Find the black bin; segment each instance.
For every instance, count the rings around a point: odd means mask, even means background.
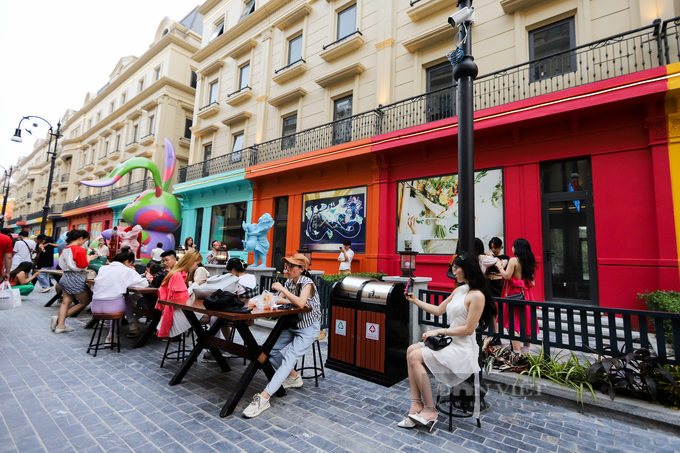
[[[409,304],[404,295],[405,287],[403,283],[387,283],[368,278],[349,276],[334,286],[330,301],[330,317],[328,355],[326,366],[331,369],[355,376],[388,387],[404,379],[407,375],[406,352],[409,345]]]

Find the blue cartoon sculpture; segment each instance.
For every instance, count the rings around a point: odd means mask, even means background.
[[[122,214],[123,219],[130,225],[142,227],[142,258],[149,258],[149,253],[152,247],[146,247],[150,244],[154,245],[159,242],[163,244],[162,249],[167,250],[174,249],[175,241],[172,233],[181,225],[181,205],[176,196],[171,194],[171,182],[176,162],[175,148],[167,137],[165,143],[166,156],[164,173],[162,175],[156,164],[148,158],[135,157],[124,162],[114,168],[107,178],[97,181],[80,181],[84,185],[94,187],[102,187],[111,186],[121,179],[123,175],[137,168],[147,169],[153,177],[154,187],[144,191],[131,203],[126,206]],[[101,234],[109,240],[112,231],[108,230]]]
[[[259,218],[258,223],[254,223],[250,224],[243,222],[242,226],[246,234],[244,250],[250,252],[254,252],[254,261],[252,266],[257,267],[262,266],[266,266],[266,259],[270,245],[266,237],[268,230],[274,226],[274,221],[269,213],[265,213]]]

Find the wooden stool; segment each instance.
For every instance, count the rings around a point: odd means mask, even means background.
[[[97,353],[101,346],[103,346],[107,343],[101,343],[101,336],[104,326],[106,320],[110,320],[111,323],[114,323],[112,331],[112,340],[109,348],[113,350],[114,345],[116,345],[118,349],[118,354],[120,351],[119,335],[120,321],[125,315],[124,311],[120,313],[106,314],[105,313],[93,314],[93,319],[95,322],[93,334],[88,348],[87,353],[94,347],[94,353],[93,357],[96,357]],[[97,331],[99,331],[96,344],[94,343],[95,335],[97,335]]]
[[[298,368],[296,367],[296,371],[300,372],[302,379],[315,379],[315,386],[318,387],[318,378],[321,377],[325,378],[325,372],[323,364],[323,359],[321,353],[320,346],[319,342],[325,339],[326,335],[325,331],[321,329],[319,337],[315,341],[312,346],[314,366],[312,367],[305,367],[305,356],[303,356],[302,361],[302,366]],[[314,374],[309,376],[304,377],[304,370],[314,370]],[[319,365],[317,367],[317,351],[318,349]]]
[[[179,362],[181,360],[182,364],[186,358],[190,355],[191,351],[187,352],[186,345],[186,337],[189,333],[191,334],[192,342],[193,347],[195,347],[195,340],[194,333],[192,327],[178,336],[179,344],[177,350],[169,352],[168,351],[170,344],[173,340],[172,339],[168,339],[163,357],[160,366],[162,369],[166,359],[173,359]]]

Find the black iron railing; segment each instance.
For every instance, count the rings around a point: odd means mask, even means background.
[[[99,156],[98,162],[100,162],[109,158],[108,157],[106,154],[104,155],[100,157]]]
[[[133,146],[131,145],[136,145],[139,143],[136,140],[131,142],[127,144],[126,143],[126,148]]]
[[[178,182],[185,182],[213,175],[240,169],[256,164],[257,151],[252,148],[247,148],[242,150],[230,153],[200,162],[200,163],[180,168],[178,176]]]
[[[216,101],[214,101],[210,103],[200,108],[199,107],[199,112],[208,108],[212,106],[220,104]]]
[[[241,92],[245,90],[248,90],[252,88],[249,86],[245,86],[227,95],[228,98]]]
[[[152,178],[146,178],[148,179],[138,181],[119,187],[115,187],[106,191],[79,199],[75,201],[63,204],[63,210],[67,211],[84,207],[133,195],[137,195],[146,190],[154,188],[155,186]]]
[[[145,140],[146,139],[150,137],[154,137],[154,135],[155,134],[151,133],[146,135],[142,137],[141,136],[140,142]]]
[[[319,293],[320,301],[321,319],[320,326],[321,330],[329,328],[330,312],[330,300],[334,284],[320,278],[316,282],[317,288]],[[286,282],[286,276],[283,274],[277,274],[275,275],[263,275],[260,277],[259,290],[261,294],[264,290],[271,291],[271,287],[274,282],[277,281],[282,284]]]
[[[499,328],[505,325],[518,327],[517,331],[513,328],[508,332],[493,333],[491,325],[485,334],[503,339],[542,346],[545,356],[550,357],[553,348],[584,352],[621,355],[623,351],[632,351],[636,348],[642,347],[655,351],[659,362],[680,365],[680,361],[671,350],[680,351],[680,314],[610,308],[581,305],[501,299],[496,299],[498,308],[498,322]],[[445,315],[435,316],[419,309],[418,323],[422,325],[445,327],[449,325]],[[449,296],[449,292],[421,290],[418,297],[425,302],[438,306]]]
[[[357,34],[363,36],[363,34],[357,29],[356,31],[349,34],[327,45],[322,46],[322,50],[325,50],[341,42],[346,40],[351,37]]]
[[[293,62],[292,62],[285,66],[279,69],[274,71],[275,74],[277,74],[301,62],[304,63],[306,63],[307,62],[303,59],[301,58],[297,60]]]
[[[479,77],[474,82],[474,110],[480,110],[621,76],[680,61],[680,17],[662,22],[658,20],[650,25],[577,47],[539,59],[517,65]],[[347,142],[457,116],[457,85],[422,94],[344,119],[256,145],[250,148],[257,157],[255,162],[259,164],[312,151]],[[180,182],[215,174],[209,168],[207,174],[197,168],[206,168],[202,162],[180,169]]]
[[[39,211],[30,213],[27,215],[26,216],[26,220],[28,221],[36,219],[41,218],[43,213],[42,209]]]
[[[49,215],[57,215],[62,213],[63,211],[63,204],[55,204],[51,206],[50,209]]]

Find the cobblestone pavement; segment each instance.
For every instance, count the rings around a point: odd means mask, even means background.
[[[120,354],[105,349],[95,358],[85,352],[92,331],[83,329],[85,318],[66,321],[77,330],[68,334],[54,335],[49,329],[50,317],[58,312],[56,307],[43,308],[50,294],[33,293],[18,310],[0,311],[0,452],[74,451],[203,452],[327,451],[340,452],[448,451],[459,452],[625,452],[642,451],[662,453],[680,451],[680,438],[600,417],[590,416],[537,401],[490,392],[487,400],[493,407],[483,415],[481,430],[471,420],[454,420],[454,432],[449,433],[443,416],[431,435],[422,429],[404,430],[395,426],[410,404],[407,381],[386,388],[329,370],[317,389],[309,379],[302,389],[290,390],[285,398],[272,397],[272,407],[256,419],[246,420],[240,415],[250,396],[264,388],[266,378],[259,372],[234,415],[221,419],[218,412],[243,369],[242,360],[229,360],[234,372],[222,374],[216,364],[197,363],[179,386],[169,387],[168,382],[178,366],[172,361],[160,370],[159,365],[165,344],[154,338],[145,348],[132,350],[132,340],[124,339]],[[268,333],[263,329],[255,335],[260,340]]]

